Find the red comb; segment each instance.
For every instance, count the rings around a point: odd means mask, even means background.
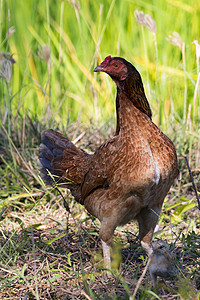
[[[101,64],[103,66],[107,65],[107,63],[111,60],[111,56],[107,56]]]

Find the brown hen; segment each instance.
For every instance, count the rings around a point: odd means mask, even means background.
[[[56,182],[65,184],[70,190],[76,201],[84,205],[88,212],[99,219],[101,223],[100,236],[102,243],[105,266],[110,269],[110,243],[116,226],[127,224],[130,220],[137,219],[139,226],[139,236],[142,246],[150,257],[153,252],[152,243],[153,232],[159,217],[164,199],[176,177],[179,173],[175,148],[171,141],[151,120],[152,113],[146,97],[140,75],[134,66],[122,58],[108,56],[100,65],[95,68],[94,72],[105,72],[113,79],[117,86],[116,108],[117,120],[116,132],[114,136],[106,141],[91,155],[78,148],[63,135],[53,130],[45,130],[42,134],[42,142],[40,149],[41,174],[46,183],[53,184],[52,174]]]

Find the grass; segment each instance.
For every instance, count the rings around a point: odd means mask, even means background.
[[[0,90],[0,262],[0,299],[133,299],[134,289],[146,263],[146,257],[136,237],[138,229],[133,222],[116,231],[113,241],[113,267],[115,279],[108,283],[103,276],[102,267],[101,247],[98,239],[99,222],[86,214],[84,208],[76,203],[66,189],[62,191],[69,204],[71,215],[64,209],[62,196],[50,187],[46,187],[39,176],[37,157],[41,131],[46,128],[54,128],[66,133],[78,145],[90,152],[94,151],[104,140],[114,132],[115,86],[105,74],[97,75],[91,71],[107,55],[119,55],[132,62],[141,73],[147,95],[153,111],[153,119],[173,141],[177,150],[182,177],[181,181],[172,187],[165,201],[155,238],[166,239],[171,246],[175,262],[180,271],[178,280],[164,281],[160,280],[155,288],[151,287],[148,272],[137,292],[137,299],[200,299],[200,265],[199,212],[195,195],[184,158],[186,154],[199,192],[200,164],[200,121],[199,61],[196,57],[196,46],[192,42],[200,37],[200,5],[195,1],[143,1],[139,0],[133,1],[106,0],[102,1],[67,1],[53,2],[49,0],[39,2],[35,1],[20,2],[0,0],[0,60],[1,67]],[[155,19],[157,31],[153,33],[137,22],[134,16],[135,8],[150,15]],[[6,53],[6,58],[1,54],[10,52],[16,62],[11,68],[7,65],[7,74],[3,73],[2,61],[12,60]],[[181,39],[174,41],[174,30],[178,33]]]
[[[189,4],[183,1],[179,2],[165,1],[159,3],[150,0],[146,5],[141,1],[105,1],[101,4],[97,1],[83,1],[76,5],[73,1],[65,2],[55,6],[48,1],[43,1],[39,6],[31,1],[25,4],[1,0],[3,26],[1,32],[2,40],[5,40],[6,33],[12,25],[15,29],[14,34],[3,43],[2,51],[10,51],[17,62],[14,66],[14,72],[10,88],[12,97],[11,104],[14,113],[20,111],[23,115],[28,112],[33,117],[36,113],[41,119],[49,106],[53,118],[59,122],[66,123],[68,119],[75,121],[79,115],[84,122],[94,120],[102,123],[101,111],[105,107],[103,120],[107,120],[114,112],[113,100],[114,85],[103,75],[101,76],[102,84],[100,85],[97,75],[92,72],[93,68],[107,55],[121,55],[134,63],[141,73],[144,81],[147,94],[153,108],[155,121],[164,124],[171,110],[169,106],[173,106],[178,118],[182,118],[188,111],[188,106],[193,103],[194,90],[197,79],[197,66],[195,56],[195,45],[191,43],[199,37],[200,22],[198,17],[199,7],[194,0]],[[137,23],[133,14],[136,8],[141,9],[153,16],[156,22],[157,30],[156,37],[157,45],[155,49],[155,35],[147,29]],[[183,58],[179,48],[169,43],[166,39],[174,30],[178,32],[185,44],[185,54]],[[187,83],[187,106],[183,112],[184,90]],[[49,48],[49,56],[45,56],[44,44]],[[154,93],[157,82],[159,82],[159,92]],[[197,109],[194,118],[200,117]],[[199,107],[199,96],[195,104]],[[10,12],[10,21],[8,17],[8,8]],[[193,106],[190,114],[193,116]],[[5,98],[6,103],[9,98]]]

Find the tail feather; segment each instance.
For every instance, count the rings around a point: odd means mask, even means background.
[[[46,145],[47,147],[48,148],[53,151],[63,151],[66,147],[71,148],[78,148],[62,134],[58,132],[51,129],[49,129],[44,131],[43,130],[41,138],[42,144]]]
[[[69,188],[75,197],[78,202],[81,202],[80,187],[83,181],[84,177],[88,170],[90,162],[92,156],[88,154],[84,151],[78,148],[70,141],[66,137],[60,133],[50,129],[42,132],[40,149],[39,158],[41,166],[40,168],[41,176],[46,183],[51,185],[56,182],[66,184],[65,187]]]

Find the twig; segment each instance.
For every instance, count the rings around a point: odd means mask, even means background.
[[[35,249],[34,236],[33,232],[33,228],[31,225],[31,237],[32,241],[33,253],[33,258],[34,262],[33,260],[34,275],[35,282],[36,292],[36,299],[39,300],[40,298],[39,299],[38,289],[37,274],[36,259]]]
[[[151,257],[149,257],[148,261],[144,269],[142,274],[139,279],[135,288],[133,295],[130,299],[132,300],[135,299],[136,294],[141,283],[146,273],[148,268],[151,261]]]
[[[58,191],[62,198],[64,203],[64,206],[68,213],[71,213],[69,206],[61,191],[59,190],[57,186],[53,187]]]
[[[82,296],[83,295],[87,298],[85,299],[92,300],[92,299],[83,289],[81,292]]]
[[[184,157],[186,161],[187,167],[189,171],[190,178],[192,182],[192,183],[195,193],[198,205],[198,209],[200,210],[200,201],[196,187],[194,181],[193,177],[189,164],[186,154]]]
[[[73,140],[72,143],[76,144],[81,138],[82,140],[82,138],[86,133],[86,131],[83,131],[80,135]]]
[[[68,245],[69,243],[69,239],[68,241],[69,233],[69,214],[73,215],[72,214],[70,210],[69,206],[65,198],[62,193],[58,188],[56,185],[55,189],[58,191],[62,198],[64,203],[64,206],[67,212],[68,212],[67,216],[66,225],[66,238]]]

